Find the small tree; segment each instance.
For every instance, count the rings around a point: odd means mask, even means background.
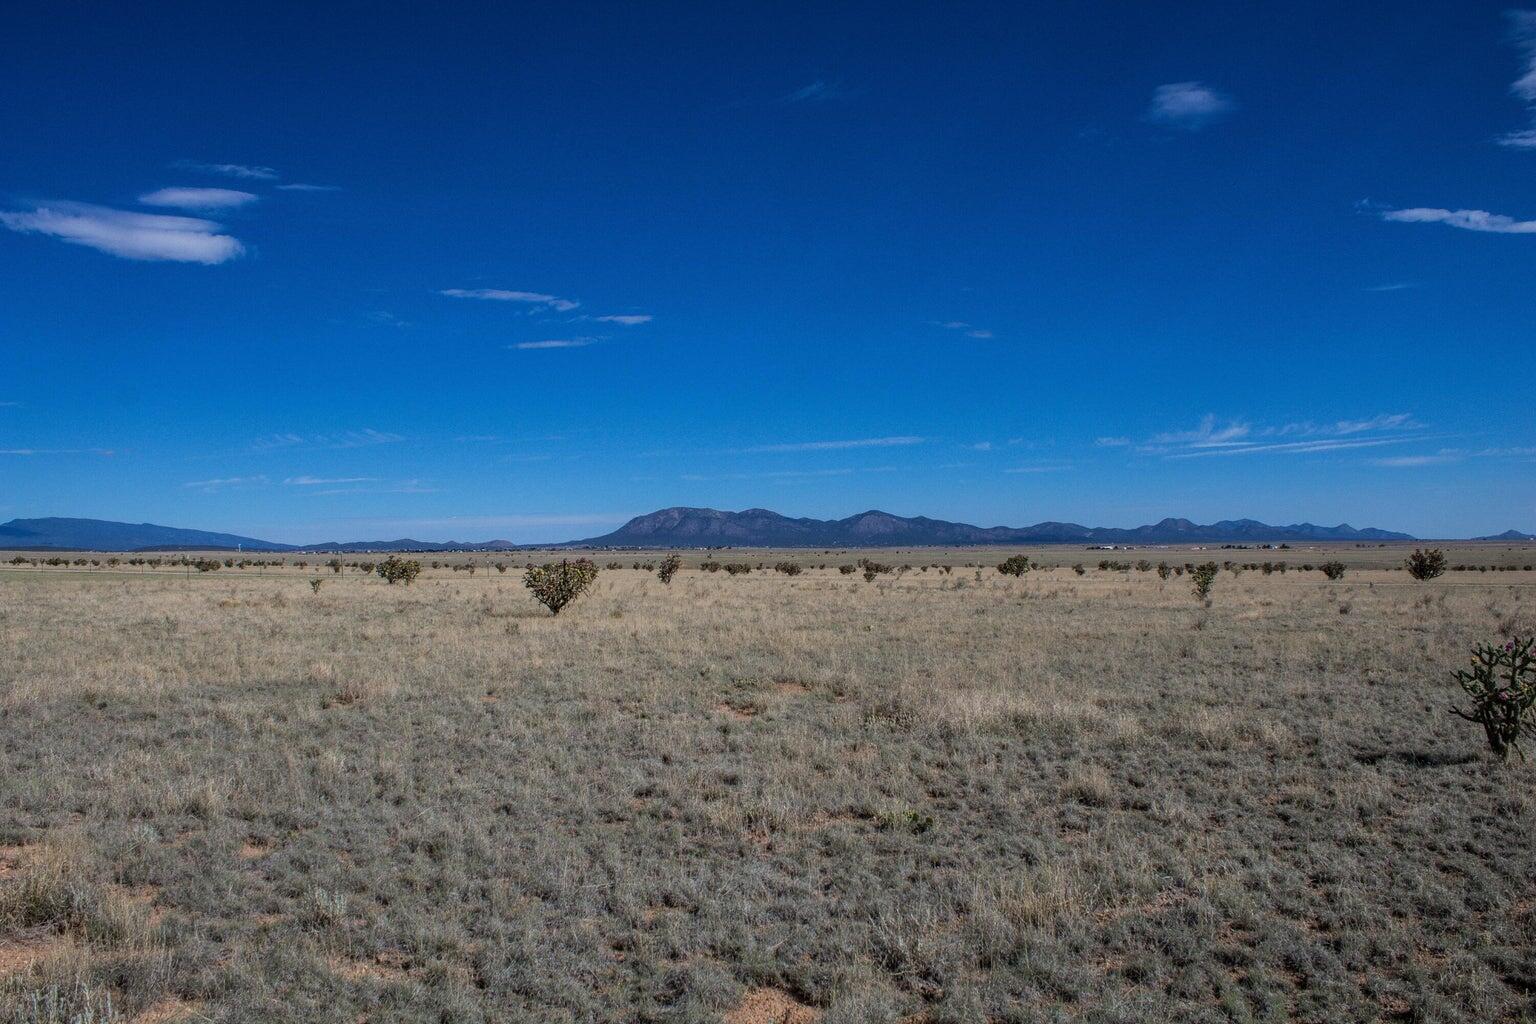
[[[1014,576],[1016,578],[1021,577],[1030,570],[1030,562],[1026,555],[1014,555],[1006,559],[997,566],[997,571],[1002,574]]]
[[[1417,549],[1406,561],[1407,571],[1415,580],[1426,581],[1442,575],[1446,568],[1446,556],[1438,549],[1421,550]]]
[[[377,575],[386,580],[388,584],[393,585],[398,582],[402,582],[408,586],[418,577],[422,570],[420,562],[413,560],[405,560],[393,555],[376,566]]]
[[[1164,561],[1157,564],[1157,573],[1160,579],[1166,581],[1172,574],[1172,568]]]
[[[1536,656],[1533,652],[1536,636],[1522,639],[1516,638],[1502,644],[1482,644],[1473,650],[1470,669],[1459,670],[1452,674],[1472,703],[1466,709],[1453,705],[1450,710],[1453,715],[1483,726],[1490,750],[1502,760],[1507,760],[1511,750],[1525,758],[1519,746],[1520,733],[1536,728]]]
[[[535,597],[555,615],[584,592],[596,578],[598,570],[594,563],[584,558],[573,561],[566,560],[529,568],[524,575],[524,585],[533,592]]]
[[[681,566],[682,562],[681,558],[675,553],[667,556],[660,561],[657,570],[657,577],[665,584],[670,585],[674,576]]]
[[[1213,562],[1208,562],[1190,569],[1193,594],[1198,601],[1204,602],[1208,600],[1212,587],[1220,568]]]
[[[1323,563],[1318,567],[1329,580],[1336,581],[1341,579],[1345,576],[1346,566],[1341,562],[1336,560]]]

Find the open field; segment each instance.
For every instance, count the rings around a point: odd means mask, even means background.
[[[1444,712],[1472,642],[1536,631],[1536,572],[1455,572],[1423,584],[1396,570],[1403,547],[1304,551],[1029,549],[1050,568],[1013,581],[989,568],[1012,551],[868,552],[885,563],[988,565],[862,580],[831,568],[861,554],[718,552],[718,561],[826,563],[797,577],[681,572],[670,587],[627,566],[646,555],[600,552],[596,589],[553,618],[520,585],[526,553],[415,556],[444,563],[407,588],[311,565],[196,572],[18,567],[0,573],[0,1022],[43,1019],[32,999],[56,986],[65,1004],[106,1000],[123,1021],[723,1021],[729,1024],[1034,1021],[1515,1021],[1536,1019],[1536,766],[1492,763],[1475,728]],[[1210,609],[1193,602],[1186,579],[1093,569],[1098,559],[1288,561],[1290,573],[1221,573]],[[1523,565],[1536,559],[1531,545],[1444,546],[1451,563]],[[1340,583],[1294,569],[1332,556],[1355,567]]]

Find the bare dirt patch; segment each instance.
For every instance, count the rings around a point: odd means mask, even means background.
[[[172,1024],[194,1019],[200,1012],[201,1004],[188,1001],[172,996],[157,1001],[130,1019],[132,1024]]]
[[[725,1024],[814,1024],[821,1019],[821,1011],[807,1005],[780,989],[764,987],[749,991],[738,1006],[724,1014]]]
[[[71,949],[72,943],[69,938],[49,928],[44,927],[32,929],[0,939],[0,979],[24,973],[50,959],[64,954]]]

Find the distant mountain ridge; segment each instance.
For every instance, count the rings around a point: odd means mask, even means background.
[[[983,527],[922,517],[901,517],[875,509],[839,520],[793,519],[762,508],[733,512],[702,508],[673,507],[634,518],[612,533],[567,544],[572,547],[871,547],[1073,543],[1094,544],[1253,543],[1316,541],[1410,541],[1412,535],[1372,528],[1356,529],[1344,523],[1332,528],[1305,523],[1274,527],[1251,519],[1222,521],[1204,526],[1183,518],[1167,518],[1155,524],[1128,529],[1081,526],[1073,523],[1044,522],[1024,527]]]
[[[1073,523],[1047,521],[1024,527],[984,527],[923,517],[902,517],[874,509],[839,520],[792,518],[759,507],[738,512],[675,506],[633,518],[610,534],[558,544],[520,545],[508,540],[432,542],[413,539],[340,541],[293,545],[227,533],[77,518],[15,519],[0,525],[0,549],[123,551],[238,549],[253,552],[511,551],[521,548],[578,547],[684,548],[724,547],[896,547],[1049,544],[1119,545],[1411,541],[1418,539],[1406,533],[1345,525],[1329,527],[1306,523],[1276,526],[1250,519],[1226,520],[1204,525],[1177,517],[1134,528],[1088,527]],[[1471,539],[1491,542],[1536,540],[1536,535],[1511,530],[1501,534]]]

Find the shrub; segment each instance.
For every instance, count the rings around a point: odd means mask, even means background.
[[[1336,561],[1330,561],[1321,564],[1319,568],[1329,580],[1337,581],[1343,578],[1346,571],[1346,567],[1342,562]]]
[[[1135,569],[1139,572],[1149,572],[1152,568],[1152,563],[1148,560],[1142,559],[1135,562]]]
[[[598,570],[594,563],[584,558],[573,561],[563,560],[559,564],[551,563],[536,567],[529,567],[524,576],[524,585],[533,592],[535,597],[555,615],[584,592],[596,578]]]
[[[858,564],[863,570],[863,576],[866,582],[872,582],[878,575],[889,574],[893,569],[889,566],[863,557]],[[978,579],[980,574],[978,570]]]
[[[321,589],[323,581],[319,578],[314,578],[310,580],[311,592],[318,594]]]
[[[1515,638],[1503,644],[1482,644],[1473,650],[1470,669],[1457,670],[1453,675],[1471,702],[1467,709],[1454,705],[1449,709],[1453,715],[1483,726],[1490,750],[1502,760],[1507,760],[1511,749],[1525,759],[1519,745],[1520,733],[1536,728],[1536,656],[1532,651],[1536,636],[1523,639]]]
[[[218,560],[212,559],[199,559],[192,564],[200,572],[209,572],[218,570],[222,564]]]
[[[661,560],[657,569],[657,576],[663,583],[669,585],[682,563],[681,558],[676,554],[670,554]]]
[[[1073,571],[1079,576],[1085,575],[1086,571],[1085,567],[1080,563],[1072,565]]]
[[[1415,580],[1426,581],[1442,575],[1446,568],[1446,558],[1439,549],[1417,550],[1407,559],[1406,566],[1409,573]]]
[[[723,566],[724,570],[731,576],[748,573],[752,572],[752,565],[741,563],[729,563]]]
[[[1166,581],[1172,574],[1172,568],[1165,562],[1160,562],[1157,566],[1157,573],[1160,579]]]
[[[393,585],[398,582],[402,582],[409,586],[419,575],[422,568],[420,562],[413,560],[404,560],[395,555],[390,557],[376,566],[377,575],[386,580],[388,584]]]
[[[1030,570],[1029,559],[1023,555],[1015,555],[1006,559],[997,566],[999,573],[1016,577],[1020,577]]]
[[[839,572],[843,575],[851,575],[856,571],[857,567],[851,564],[844,564],[839,566]]]
[[[723,567],[719,561],[706,561],[701,563],[700,568],[707,572],[714,573],[718,572]]]
[[[342,560],[338,558],[332,558],[325,563],[334,574],[340,574],[344,566]]]
[[[1193,594],[1198,601],[1205,601],[1209,599],[1210,592],[1217,575],[1219,568],[1214,562],[1208,562],[1190,569]]]
[[[791,577],[798,576],[802,571],[802,567],[797,563],[785,561],[774,564],[774,571]]]

